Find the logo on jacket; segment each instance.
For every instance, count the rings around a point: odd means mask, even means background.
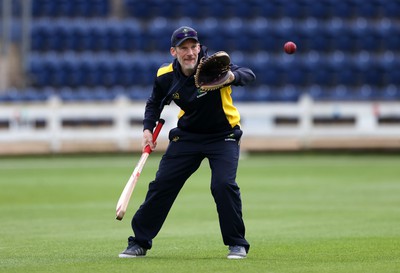
[[[180,97],[179,92],[178,94],[177,92],[173,94],[172,97],[172,98],[177,100],[181,98]]]
[[[235,136],[232,132],[231,134],[227,135],[225,139],[225,141],[236,141]]]
[[[197,89],[197,95],[198,93],[197,98],[199,98],[207,94],[207,92],[205,91],[200,90],[202,89]]]

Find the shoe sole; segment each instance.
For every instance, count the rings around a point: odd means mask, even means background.
[[[230,259],[242,259],[246,258],[246,256],[234,255],[228,255],[227,258]]]
[[[146,256],[144,255],[133,255],[123,254],[119,254],[118,257],[121,258],[141,258]]]

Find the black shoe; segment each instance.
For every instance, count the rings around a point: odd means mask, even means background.
[[[227,257],[229,259],[241,259],[246,258],[247,255],[245,247],[241,246],[229,246],[229,253]]]
[[[119,255],[120,258],[128,258],[143,257],[146,255],[147,249],[143,248],[139,245],[136,242],[134,237],[130,236],[128,239],[128,247],[121,253]]]

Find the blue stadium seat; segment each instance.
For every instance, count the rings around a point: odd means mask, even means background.
[[[109,0],[56,0],[58,1],[50,0],[32,0],[32,15],[35,17],[50,17],[54,18],[59,17],[104,17],[108,16],[110,11]]]
[[[51,50],[57,51],[61,52],[70,50],[72,48],[71,45],[71,41],[72,35],[71,28],[67,25],[63,23],[60,23],[53,25],[53,33],[55,41],[51,46]]]
[[[309,7],[307,7],[305,2],[300,0],[295,1],[291,0],[281,0],[279,4],[280,4],[282,12],[280,16],[296,20],[303,20],[307,17],[309,9]],[[319,1],[315,1],[313,5],[318,5]]]
[[[363,81],[360,69],[358,65],[351,61],[344,60],[340,60],[342,61],[333,62],[331,67],[332,71],[332,75],[334,75],[334,77],[336,85],[343,85],[353,87],[359,86],[362,82]]]
[[[82,76],[82,85],[88,87],[92,87],[99,86],[101,82],[101,78],[102,76],[97,66],[97,63],[92,60],[92,59],[88,57],[89,58],[83,58],[81,62],[77,65],[77,68],[79,72]]]
[[[393,24],[388,27],[382,27],[381,30],[380,30],[383,36],[383,50],[391,51],[396,52],[400,52],[400,26],[397,24]]]
[[[71,1],[73,4],[74,10],[73,12],[75,17],[84,17],[86,18],[91,17],[92,13],[91,7],[92,5],[91,1],[83,0],[73,0]]]
[[[326,20],[331,18],[332,16],[332,11],[333,5],[331,1],[327,0],[321,0],[317,1],[309,0],[304,2],[304,4],[307,8],[309,17],[314,18],[320,20]],[[339,3],[339,0],[338,2],[335,3]]]
[[[133,18],[143,19],[147,19],[152,17],[153,16],[151,8],[152,2],[147,1],[129,0],[124,0],[124,5],[126,8],[127,14]]]
[[[151,17],[155,18],[156,17],[161,17],[174,19],[177,18],[181,18],[179,17],[181,14],[181,10],[175,8],[180,6],[177,6],[175,1],[154,0],[148,0],[149,2],[149,8],[151,13]]]
[[[236,88],[232,91],[231,95],[232,99],[237,102],[242,102],[246,101],[246,98],[248,94],[248,90],[247,90],[243,88]]]
[[[282,17],[282,12],[281,8],[283,8],[279,5],[279,1],[271,1],[259,0],[258,2],[259,4],[258,5],[260,8],[260,13],[257,15],[259,16],[270,19],[270,20],[274,20],[278,19]]]
[[[116,81],[119,86],[126,87],[131,86],[132,84],[133,73],[135,73],[135,71],[132,66],[130,61],[125,61],[121,59],[117,60],[114,67],[116,75]]]
[[[40,51],[49,51],[54,50],[52,49],[56,47],[57,41],[57,37],[54,32],[54,26],[53,28],[54,23],[50,20],[46,19],[45,20],[41,20],[35,27],[36,27],[36,33],[32,33],[39,36],[38,38],[34,37],[33,38],[34,43],[36,48]],[[41,39],[41,41],[36,41],[37,39]]]
[[[58,94],[62,101],[109,101],[114,100],[116,96],[113,92],[108,89],[103,87],[97,88],[85,88],[87,87],[73,88],[66,87],[64,88],[59,89]]]
[[[271,36],[274,32],[272,27],[267,24],[266,20],[261,19],[253,21],[251,27],[245,25],[242,29],[243,35],[245,35],[245,38],[240,37],[237,42],[240,43],[247,43],[247,47],[248,51],[255,52],[260,51],[267,51],[271,52],[274,48],[274,44],[273,37]]]
[[[250,47],[251,42],[247,33],[240,20],[236,23],[232,23],[232,21],[227,21],[227,23],[223,25],[221,33],[219,39],[219,44],[220,42],[219,48],[228,52],[239,51],[248,51]]]
[[[300,88],[296,87],[298,86],[290,85],[285,85],[284,87],[279,90],[278,91],[276,97],[277,95],[277,100],[281,102],[296,102],[299,100],[301,93]]]
[[[255,38],[259,39],[260,44],[259,48],[270,53],[276,53],[281,51],[282,49],[282,43],[283,39],[279,36],[279,32],[274,28],[267,28],[264,33],[259,34],[259,36]]]
[[[207,46],[210,50],[210,51],[214,51],[223,50],[223,48],[225,48],[224,34],[220,27],[213,23],[207,23],[198,26],[197,30],[199,34],[200,41],[203,45]]]
[[[79,52],[86,51],[90,50],[91,45],[91,41],[90,39],[91,37],[89,29],[84,20],[74,20],[71,26],[72,30],[72,50]]]
[[[62,88],[57,90],[57,95],[59,96],[61,100],[66,101],[73,101],[80,100],[77,93],[74,89],[67,87]]]
[[[61,51],[64,47],[64,41],[68,41],[69,40],[62,36],[68,34],[64,32],[63,33],[64,28],[57,28],[58,25],[55,21],[54,23],[45,27],[45,35],[46,47],[45,45],[46,50],[44,51]]]
[[[374,88],[369,85],[364,85],[362,86],[355,91],[357,91],[355,95],[355,100],[360,101],[374,101],[379,100],[379,93],[377,88]]]
[[[367,28],[365,29],[358,29],[355,33],[357,41],[360,47],[359,49],[362,50],[368,51],[372,53],[377,52],[379,52],[383,50],[384,41],[382,33],[383,32],[379,29],[375,29]]]
[[[335,85],[336,81],[334,70],[331,64],[328,63],[323,61],[312,63],[310,69],[312,70],[311,77],[310,81],[312,85],[318,85],[322,87],[329,87]]]
[[[25,90],[20,90],[20,94],[18,96],[20,101],[21,100],[31,102],[37,102],[44,101],[48,100],[52,93],[51,94],[51,90],[49,93],[49,89],[39,89],[29,88]]]
[[[309,50],[319,52],[331,52],[336,50],[333,40],[335,39],[335,35],[329,29],[322,27],[317,26],[310,29],[304,28],[300,31],[303,38],[301,44],[305,51]]]
[[[327,0],[330,2],[331,6],[332,15],[330,16],[340,18],[344,20],[350,20],[356,18],[357,14],[356,6],[350,1],[345,1]]]
[[[110,13],[111,8],[110,5],[111,0],[91,0],[90,6],[91,14],[92,17],[107,17]]]
[[[391,85],[400,86],[400,62],[398,59],[394,60],[394,61],[386,63],[384,69],[386,77],[386,85]]]
[[[136,86],[129,88],[126,90],[126,94],[129,99],[132,100],[146,100],[150,97],[152,89],[151,86]]]
[[[264,1],[260,0],[249,0],[245,1],[237,1],[238,3],[235,10],[235,15],[233,16],[237,17],[242,18],[246,20],[251,20],[262,17],[262,6]]]
[[[192,18],[197,18],[202,19],[206,17],[204,10],[205,9],[201,7],[204,6],[198,2],[190,1],[186,1],[176,0],[178,1],[173,1],[172,6],[173,4],[175,9],[174,16],[177,18],[187,17]]]
[[[58,2],[57,9],[57,13],[56,15],[60,17],[74,17],[75,15],[74,5],[74,1],[68,0],[59,0]],[[55,0],[54,2],[56,2]]]
[[[255,17],[255,10],[257,7],[252,3],[248,1],[234,1],[232,4],[232,11],[233,15],[232,16],[234,17],[246,19],[251,19]]]
[[[352,101],[356,99],[352,89],[345,85],[339,85],[332,87],[329,91],[329,100],[334,101]]]
[[[371,86],[375,88],[377,87],[381,87],[386,84],[385,79],[384,67],[380,65],[380,64],[376,62],[369,61],[358,65],[359,66],[362,74],[362,83]]]
[[[108,36],[107,35],[107,29],[106,24],[99,22],[97,22],[90,25],[88,31],[88,38],[89,42],[88,47],[90,51],[99,52],[103,51],[107,51],[109,46],[110,41]]]
[[[160,66],[160,63],[149,60],[141,61],[143,60],[137,60],[138,67],[137,76],[137,84],[145,86],[150,85],[152,85],[156,76],[157,71]]]
[[[367,19],[376,19],[380,18],[382,9],[382,2],[386,2],[385,1],[377,0],[370,0],[368,1],[356,1],[355,6],[356,4],[356,10],[358,17],[363,17]]]
[[[102,87],[90,88],[82,87],[78,89],[76,94],[78,95],[77,99],[87,101],[111,101],[115,99],[117,95],[118,94],[114,91],[117,89],[111,88]]]
[[[43,37],[44,35],[42,27],[38,24],[33,24],[31,28],[31,35],[30,33],[31,40],[31,50],[34,51],[41,51],[44,47],[43,43],[44,37]]]
[[[55,56],[51,55],[49,55],[44,62],[44,69],[45,71],[48,75],[47,82],[43,82],[43,86],[59,86],[61,80],[60,76],[59,76],[62,71],[60,66],[59,65],[59,61]]]
[[[75,88],[85,85],[87,80],[88,80],[89,76],[83,69],[83,62],[79,56],[74,57],[70,58],[65,58],[62,62],[64,69],[63,73],[65,74],[64,77],[68,81],[64,82],[63,86],[67,86]]]
[[[254,72],[257,76],[257,83],[261,85],[266,85],[275,87],[282,86],[284,83],[284,73],[282,69],[278,64],[261,60],[259,61],[254,63],[252,67]]]
[[[225,19],[229,18],[230,15],[232,15],[231,11],[229,11],[229,7],[225,7],[225,3],[221,0],[219,1],[214,1],[212,4],[212,8],[208,11],[210,12],[209,17],[211,17]]]
[[[124,45],[124,33],[122,28],[120,24],[116,23],[112,23],[114,24],[109,24],[105,26],[105,36],[107,37],[107,41],[106,50],[112,52],[117,52],[123,49]]]
[[[357,38],[353,30],[345,27],[343,27],[336,29],[332,30],[332,37],[335,37],[332,40],[333,47],[336,51],[337,50],[349,53],[355,53],[360,51],[361,47],[360,41]]]
[[[400,2],[397,0],[387,0],[389,1],[384,1],[384,4],[382,4],[382,16],[388,18],[393,19],[397,19],[400,13]]]
[[[68,87],[72,88],[87,87],[104,87],[111,88],[115,86],[130,87],[128,86],[139,85],[145,86],[153,84],[157,71],[161,64],[171,60],[163,55],[151,55],[146,59],[139,57],[134,57],[124,54],[111,55],[109,54],[82,54],[66,53],[62,55],[46,55],[44,58],[38,57],[31,60],[29,69],[33,86],[38,87],[42,87],[49,86],[57,88]]]
[[[170,40],[171,34],[174,30],[174,27],[167,25],[163,25],[159,26],[157,25],[153,25],[155,26],[150,26],[146,31],[145,29],[145,33],[141,35],[141,39],[143,39],[142,43],[143,43],[141,46],[144,51],[159,51],[163,52],[168,51],[171,45]]]
[[[392,84],[387,86],[386,86],[381,90],[380,97],[382,100],[389,101],[400,101],[400,90],[398,84],[397,86]]]
[[[42,84],[47,81],[48,74],[44,71],[43,63],[38,59],[40,58],[31,57],[29,61],[28,68],[29,75],[28,78],[29,84],[35,87],[44,85]]]
[[[6,90],[0,94],[0,102],[40,102],[48,100],[49,98],[52,94],[52,92],[47,89],[37,89],[33,88],[21,89],[11,88]]]
[[[55,21],[51,19],[39,19],[41,20],[34,21],[32,26],[31,33],[31,49],[34,51],[38,51],[42,52],[49,51],[61,51],[67,49],[70,39],[68,30],[70,29],[65,23],[64,21]]]
[[[128,20],[123,23],[122,28],[122,50],[125,51],[130,51],[143,50],[144,46],[144,44],[142,44],[142,36],[141,27],[139,23],[137,21],[133,20]]]
[[[310,84],[310,79],[311,75],[310,68],[306,63],[302,62],[294,62],[292,63],[288,63],[284,65],[282,65],[282,69],[284,70],[285,79],[285,83],[291,85],[298,87],[304,87]]]
[[[149,67],[148,69],[149,64],[141,60],[130,60],[128,63],[128,69],[126,76],[126,80],[129,84],[129,86],[136,85],[142,85],[153,84],[151,83],[147,83],[149,82],[148,78],[151,76]],[[133,71],[133,74],[129,75],[129,71]],[[156,70],[151,72],[156,73]]]
[[[262,85],[258,87],[251,90],[247,92],[247,96],[246,101],[257,102],[274,102],[278,101],[277,97],[276,96],[277,92],[280,92],[275,88],[264,85]]]
[[[329,91],[328,93],[329,88],[325,87],[323,87],[320,85],[311,85],[308,90],[308,93],[313,100],[318,101],[324,101],[328,100],[329,96]]]
[[[292,102],[297,101],[299,97],[299,93],[297,89],[292,86],[273,87],[266,85],[261,85],[251,89],[247,91],[242,101],[263,102]]]
[[[56,13],[56,5],[57,5],[56,1],[48,0],[33,0],[33,16],[38,17],[54,17]]]
[[[104,86],[109,87],[113,86],[117,84],[117,77],[116,72],[118,72],[114,69],[115,65],[115,62],[111,60],[107,61],[108,60],[101,60],[96,64],[98,65],[98,69],[100,73],[100,86]]]
[[[35,78],[36,82],[35,88],[36,87],[42,87],[51,86],[54,84],[58,84],[59,80],[60,80],[57,75],[57,74],[60,70],[57,59],[53,54],[49,54],[42,58],[38,57],[35,61],[38,74],[35,75],[35,76],[39,75],[39,78]]]

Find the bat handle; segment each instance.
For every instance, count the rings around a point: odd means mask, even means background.
[[[158,123],[153,133],[153,142],[157,140],[159,134],[165,122],[165,120],[164,119],[160,119],[159,118]],[[153,151],[152,150],[148,144],[144,149],[144,153],[145,152],[149,154]]]

